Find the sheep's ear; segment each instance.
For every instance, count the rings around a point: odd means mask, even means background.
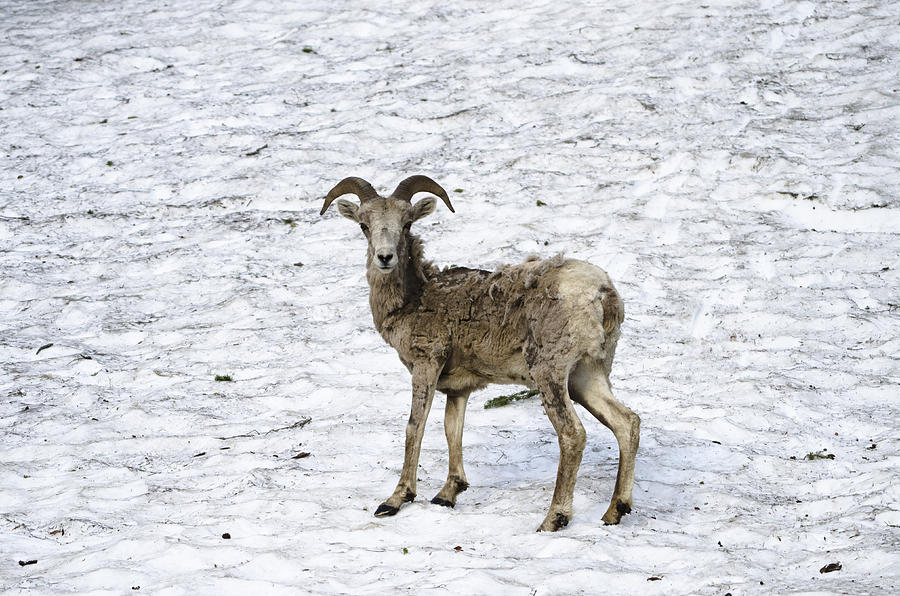
[[[412,219],[415,221],[433,213],[436,207],[436,199],[433,197],[427,197],[414,204],[412,211]]]
[[[358,210],[358,206],[351,202],[340,198],[337,203],[339,213],[344,217],[359,223]]]

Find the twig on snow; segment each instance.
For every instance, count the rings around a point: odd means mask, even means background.
[[[264,145],[252,151],[248,152],[243,155],[247,156],[254,156],[259,155],[262,150],[268,148],[268,144],[264,144]]]
[[[311,418],[306,417],[292,424],[287,426],[269,430],[262,434],[267,435],[286,430],[298,429],[303,427],[311,421]],[[224,437],[215,437],[220,440],[227,440],[237,438],[241,438],[257,436],[261,434],[259,430],[254,430],[247,433]]]

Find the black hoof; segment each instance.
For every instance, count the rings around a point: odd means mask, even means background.
[[[556,517],[551,521],[545,520],[537,530],[537,532],[544,532],[546,531],[555,532],[569,524],[569,517],[562,513],[557,513]]]
[[[631,507],[627,504],[619,500],[616,504],[616,514],[612,520],[606,520],[604,515],[604,525],[614,525],[618,524],[623,516],[627,514],[631,513]]]
[[[556,518],[554,522],[554,531],[559,530],[559,529],[567,526],[569,522],[569,517],[561,513],[558,513]]]
[[[434,497],[431,501],[432,504],[438,505],[451,508],[455,508],[455,503],[449,501],[445,499],[437,497]]]
[[[399,508],[384,504],[382,504],[375,510],[377,511],[373,514],[377,517],[385,517],[392,516],[398,514]]]

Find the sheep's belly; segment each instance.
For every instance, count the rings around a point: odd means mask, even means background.
[[[443,371],[437,383],[437,390],[448,392],[467,392],[480,389],[490,384],[515,384],[533,387],[534,383],[528,371],[524,358],[518,353],[499,363],[488,365],[482,362],[471,360],[456,365]]]

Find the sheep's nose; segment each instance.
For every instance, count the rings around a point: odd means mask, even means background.
[[[390,264],[394,256],[393,253],[378,253],[377,256],[382,266],[386,267]]]

